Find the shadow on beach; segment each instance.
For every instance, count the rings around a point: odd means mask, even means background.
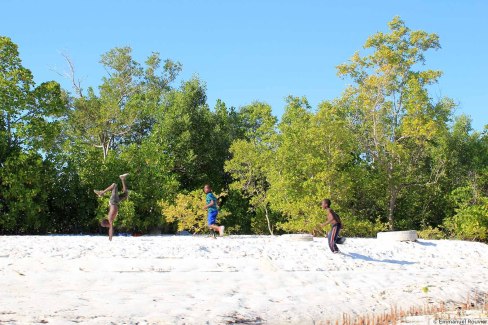
[[[350,253],[346,255],[348,255],[354,259],[358,259],[370,262],[377,262],[394,264],[405,265],[410,265],[415,264],[415,262],[405,261],[398,260],[384,259],[383,260],[375,259],[371,257],[356,253]]]
[[[414,243],[424,246],[433,246],[433,247],[437,246],[437,244],[430,242],[424,241],[420,241],[418,240],[414,242]]]

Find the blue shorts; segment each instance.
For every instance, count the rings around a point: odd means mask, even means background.
[[[208,226],[216,224],[216,219],[218,214],[218,210],[214,210],[212,211],[208,211]]]

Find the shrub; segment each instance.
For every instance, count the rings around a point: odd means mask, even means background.
[[[160,205],[162,209],[162,213],[167,222],[177,222],[177,230],[180,231],[186,230],[193,234],[200,233],[208,233],[207,218],[207,211],[203,209],[205,202],[205,197],[202,193],[202,189],[198,189],[186,194],[179,193],[176,197],[173,204],[166,201],[160,201]],[[224,210],[219,211],[218,220],[220,223],[227,216],[231,214]]]
[[[427,227],[419,231],[418,230],[418,234],[419,238],[424,239],[432,239],[436,240],[441,239],[445,239],[446,237],[445,233],[443,231],[436,227],[434,228],[430,226]]]
[[[378,219],[374,222],[367,219],[363,219],[358,217],[352,216],[342,216],[343,230],[341,231],[341,235],[352,237],[376,237],[377,232],[385,231],[388,227],[387,223],[383,223]]]
[[[488,197],[477,187],[472,184],[467,186],[455,189],[451,194],[451,200],[458,203],[458,208],[455,209],[456,214],[454,216],[446,218],[443,223],[443,226],[452,238],[467,240],[472,240],[487,241],[488,231]]]
[[[465,206],[456,210],[456,215],[445,219],[443,226],[447,230],[451,237],[464,240],[472,240],[487,241],[488,225],[488,209],[487,205],[474,205],[470,206]]]

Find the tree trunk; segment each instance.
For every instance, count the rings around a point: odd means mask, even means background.
[[[396,186],[392,185],[389,188],[389,194],[390,196],[388,208],[388,216],[389,230],[394,230],[394,214],[398,192]]]
[[[109,149],[110,151],[111,138],[108,138],[108,139],[103,135],[101,138],[101,145],[103,153],[103,160],[105,161],[108,155]]]
[[[396,205],[398,191],[398,187],[395,183],[393,169],[394,171],[393,162],[390,161],[388,164],[387,170],[388,178],[388,192],[389,196],[388,213],[388,218],[389,230],[394,230],[394,213]]]
[[[103,160],[105,161],[107,157],[109,148],[109,144],[107,143],[108,144],[104,144],[103,147]]]
[[[268,229],[271,235],[275,235],[273,233],[273,229],[272,229],[270,221],[268,212],[267,205],[265,205],[265,216],[267,221]]]

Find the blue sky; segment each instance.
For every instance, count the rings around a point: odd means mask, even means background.
[[[444,71],[439,83],[432,88],[431,96],[435,99],[446,96],[454,99],[459,105],[455,114],[468,114],[473,120],[473,129],[481,131],[488,122],[488,64],[486,60],[488,47],[488,1],[419,0],[351,1],[259,1],[255,0],[237,1],[156,1],[102,0],[68,1],[0,0],[0,35],[8,36],[18,45],[23,64],[33,72],[36,82],[55,80],[70,90],[70,83],[52,70],[62,72],[68,70],[61,53],[67,53],[74,62],[77,76],[85,89],[89,86],[97,87],[106,74],[99,61],[102,54],[117,46],[131,46],[136,60],[142,63],[153,52],[159,52],[162,58],[170,58],[183,64],[182,80],[186,80],[196,73],[207,85],[208,103],[212,108],[219,97],[229,106],[239,107],[257,100],[269,103],[278,118],[282,115],[287,95],[306,96],[314,109],[320,101],[338,98],[348,82],[337,77],[335,67],[349,59],[355,51],[361,50],[367,37],[379,31],[388,32],[387,24],[394,16],[399,15],[411,30],[422,30],[440,35],[441,50],[428,52],[426,68]]]

